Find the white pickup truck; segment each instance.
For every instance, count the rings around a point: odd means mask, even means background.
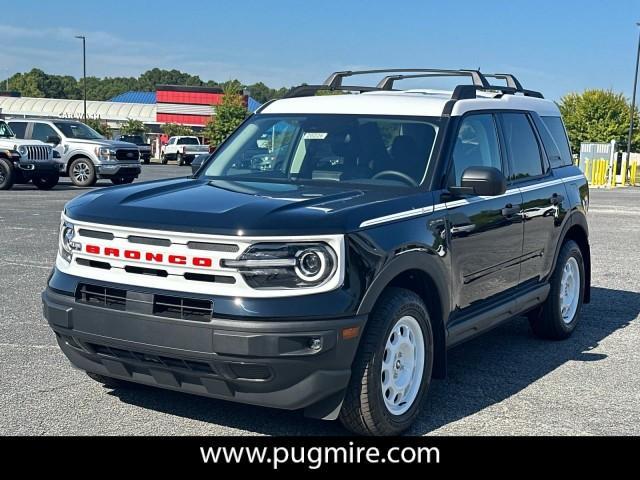
[[[209,145],[201,145],[199,138],[194,136],[174,136],[170,138],[168,143],[162,147],[162,163],[166,165],[169,160],[176,160],[177,164],[180,166],[191,163],[195,157],[201,154],[209,152]]]

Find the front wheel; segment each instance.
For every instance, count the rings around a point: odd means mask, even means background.
[[[95,167],[90,159],[81,156],[72,162],[69,168],[69,175],[73,184],[79,187],[88,187],[92,186],[96,183],[97,179],[96,171]]]
[[[340,420],[347,429],[360,435],[396,435],[407,429],[419,414],[421,404],[430,384],[433,362],[433,336],[429,314],[421,298],[412,291],[398,288],[390,288],[381,297],[370,318],[352,369],[352,375],[340,414]]]
[[[183,155],[180,153],[179,152],[176,156],[176,162],[178,166],[182,166],[185,164]]]
[[[15,182],[15,174],[13,166],[9,160],[0,157],[0,190],[10,190]]]
[[[162,154],[161,157],[161,162],[164,166],[165,165],[168,163],[168,160],[165,154]]]
[[[551,281],[551,286],[549,294],[544,304],[528,314],[530,324],[535,335],[542,338],[557,340],[568,338],[576,328],[579,318],[584,296],[585,278],[584,260],[580,248],[576,242],[569,240],[562,245]]]
[[[59,174],[55,173],[56,174],[51,174],[39,176],[33,178],[32,182],[38,189],[43,190],[50,190],[58,184],[59,180]]]

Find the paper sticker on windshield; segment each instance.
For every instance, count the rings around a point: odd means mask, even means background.
[[[304,134],[303,139],[308,140],[322,140],[326,138],[328,134],[327,132],[308,132]]]

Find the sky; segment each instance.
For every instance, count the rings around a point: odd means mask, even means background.
[[[315,2],[286,0],[199,1],[85,0],[15,0],[4,3],[0,20],[0,79],[36,67],[50,73],[82,76],[81,43],[73,35],[87,36],[87,76],[136,76],[152,67],[175,69],[198,75],[204,80],[224,81],[235,78],[246,84],[262,81],[272,87],[322,82],[331,71],[370,68],[479,68],[485,72],[507,72],[515,74],[526,88],[542,91],[547,98],[556,99],[567,93],[592,88],[612,89],[631,96],[638,38],[640,15],[640,0],[542,0],[480,1],[412,0],[380,1],[348,0]],[[422,87],[448,87],[431,82]],[[420,85],[406,83],[407,88]]]

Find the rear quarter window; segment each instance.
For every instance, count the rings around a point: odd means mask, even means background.
[[[568,141],[568,139],[564,125],[560,117],[552,116],[541,117],[541,118],[555,142],[560,158],[550,159],[551,167],[555,168],[572,165],[573,163],[571,152]]]

